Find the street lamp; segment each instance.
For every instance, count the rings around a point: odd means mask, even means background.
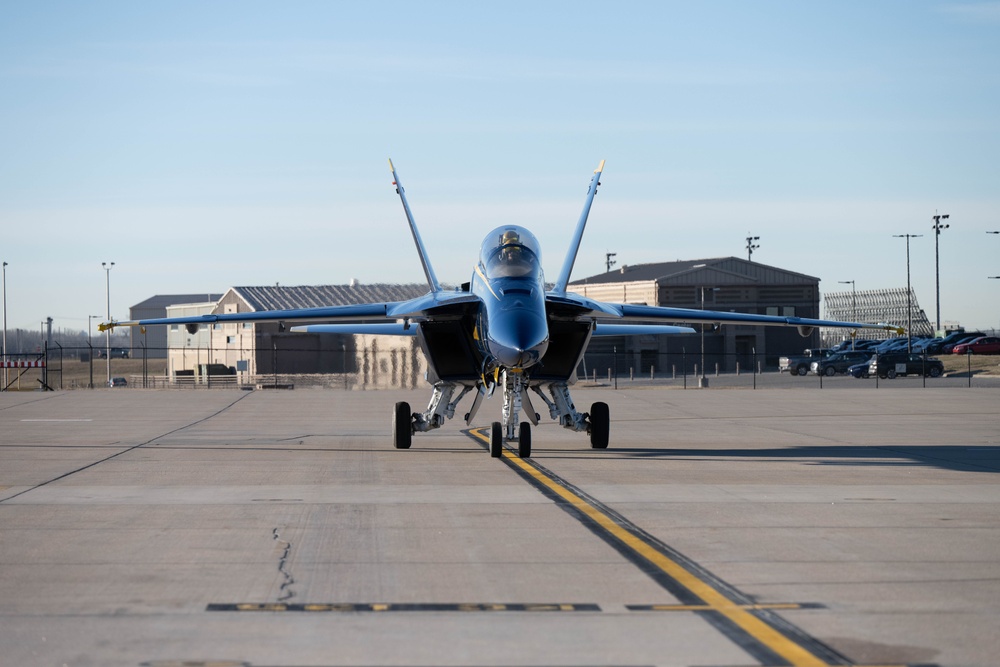
[[[894,238],[906,238],[907,286],[908,320],[907,331],[907,352],[912,353],[912,295],[910,283],[910,263],[909,242],[910,238],[922,237],[924,235],[907,234],[902,235],[893,235]]]
[[[705,375],[705,342],[704,337],[705,325],[704,320],[701,324],[701,371],[700,386],[703,387],[707,386],[707,381]],[[716,292],[721,289],[717,287],[704,287],[701,288],[701,310],[705,311],[705,292],[708,291]]]
[[[92,332],[92,320],[105,317],[101,315],[88,315],[88,346],[90,358],[89,362],[90,374],[90,378],[88,388],[92,390],[94,386],[93,383],[93,344],[91,330]]]
[[[758,236],[749,236],[745,238],[747,242],[746,248],[748,252],[748,261],[752,261],[752,254],[753,250],[759,248],[759,244],[753,243],[761,238]]]
[[[851,280],[847,281],[838,281],[839,284],[852,284],[852,322],[858,322],[857,316],[856,299],[855,280]],[[854,350],[855,335],[852,334],[852,350]]]
[[[111,322],[110,303],[110,270],[114,267],[115,262],[106,263],[102,261],[102,266],[106,272],[106,286],[107,308],[107,322]],[[110,367],[110,330],[110,326],[106,331],[106,355],[107,381],[110,385],[111,376]]]
[[[940,222],[949,218],[949,214],[943,214],[940,215],[936,213],[932,218],[934,221],[932,228],[935,232],[935,266],[936,288],[936,335],[940,335],[941,327],[940,304],[939,267],[939,237],[942,229],[947,229],[951,225]]]
[[[7,318],[6,295],[6,268],[9,264],[4,260],[2,264],[3,302],[3,331],[2,344],[3,348],[2,352],[3,356],[2,361],[4,362],[3,377],[3,385],[2,390],[5,391],[8,383],[8,371],[6,365],[7,358],[8,353],[6,335],[7,337]]]

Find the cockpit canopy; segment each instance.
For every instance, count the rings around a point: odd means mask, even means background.
[[[493,230],[486,237],[481,248],[480,261],[488,279],[505,278],[528,278],[537,277],[541,275],[539,243],[533,234],[523,227],[508,225]]]

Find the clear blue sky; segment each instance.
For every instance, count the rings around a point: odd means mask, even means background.
[[[911,240],[912,281],[921,307],[934,319],[934,212],[949,213],[952,226],[940,236],[942,318],[974,327],[1000,327],[1000,264],[1000,208],[1000,2],[863,1],[789,2],[436,2],[7,2],[0,6],[0,257],[7,262],[8,326],[37,330],[48,315],[63,329],[86,330],[87,316],[105,313],[105,261],[111,261],[111,310],[115,318],[153,294],[220,292],[233,285],[419,282],[424,279],[385,160],[396,164],[441,281],[467,281],[483,234],[506,221],[524,224],[540,238],[548,277],[558,272],[592,172],[602,158],[608,162],[573,278],[603,272],[605,251],[624,264],[745,254],[747,232],[761,237],[753,260],[821,278],[822,292],[844,291],[841,280],[855,280],[858,290],[906,286],[905,233],[925,235]]]

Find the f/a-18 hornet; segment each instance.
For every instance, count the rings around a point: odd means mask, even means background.
[[[413,413],[408,402],[396,402],[392,420],[392,442],[397,449],[409,449],[414,433],[434,430],[454,416],[458,403],[468,392],[475,394],[464,421],[470,425],[482,403],[499,387],[502,393],[502,422],[492,422],[490,456],[501,457],[504,442],[517,443],[519,456],[531,456],[531,424],[537,425],[539,418],[528,394],[533,391],[547,407],[550,417],[567,429],[588,433],[591,447],[602,450],[608,446],[610,417],[607,403],[593,402],[588,413],[577,411],[568,388],[576,382],[577,370],[591,337],[693,333],[695,329],[670,323],[713,325],[734,324],[793,326],[805,337],[816,327],[890,329],[887,325],[601,302],[566,291],[604,167],[603,159],[590,180],[584,206],[560,271],[550,289],[546,289],[538,240],[529,230],[517,225],[503,225],[486,234],[470,281],[457,289],[444,289],[439,282],[415,222],[404,189],[390,160],[393,182],[403,206],[429,288],[427,295],[409,301],[109,322],[101,325],[101,330],[122,326],[186,324],[192,334],[200,326],[223,322],[277,321],[294,324],[292,332],[416,336],[429,367],[425,376],[434,389],[426,411]],[[519,422],[522,409],[529,422]]]

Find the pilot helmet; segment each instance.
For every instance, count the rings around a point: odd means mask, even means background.
[[[520,238],[518,233],[514,230],[506,230],[503,234],[501,238],[501,247],[513,244],[520,244]]]

